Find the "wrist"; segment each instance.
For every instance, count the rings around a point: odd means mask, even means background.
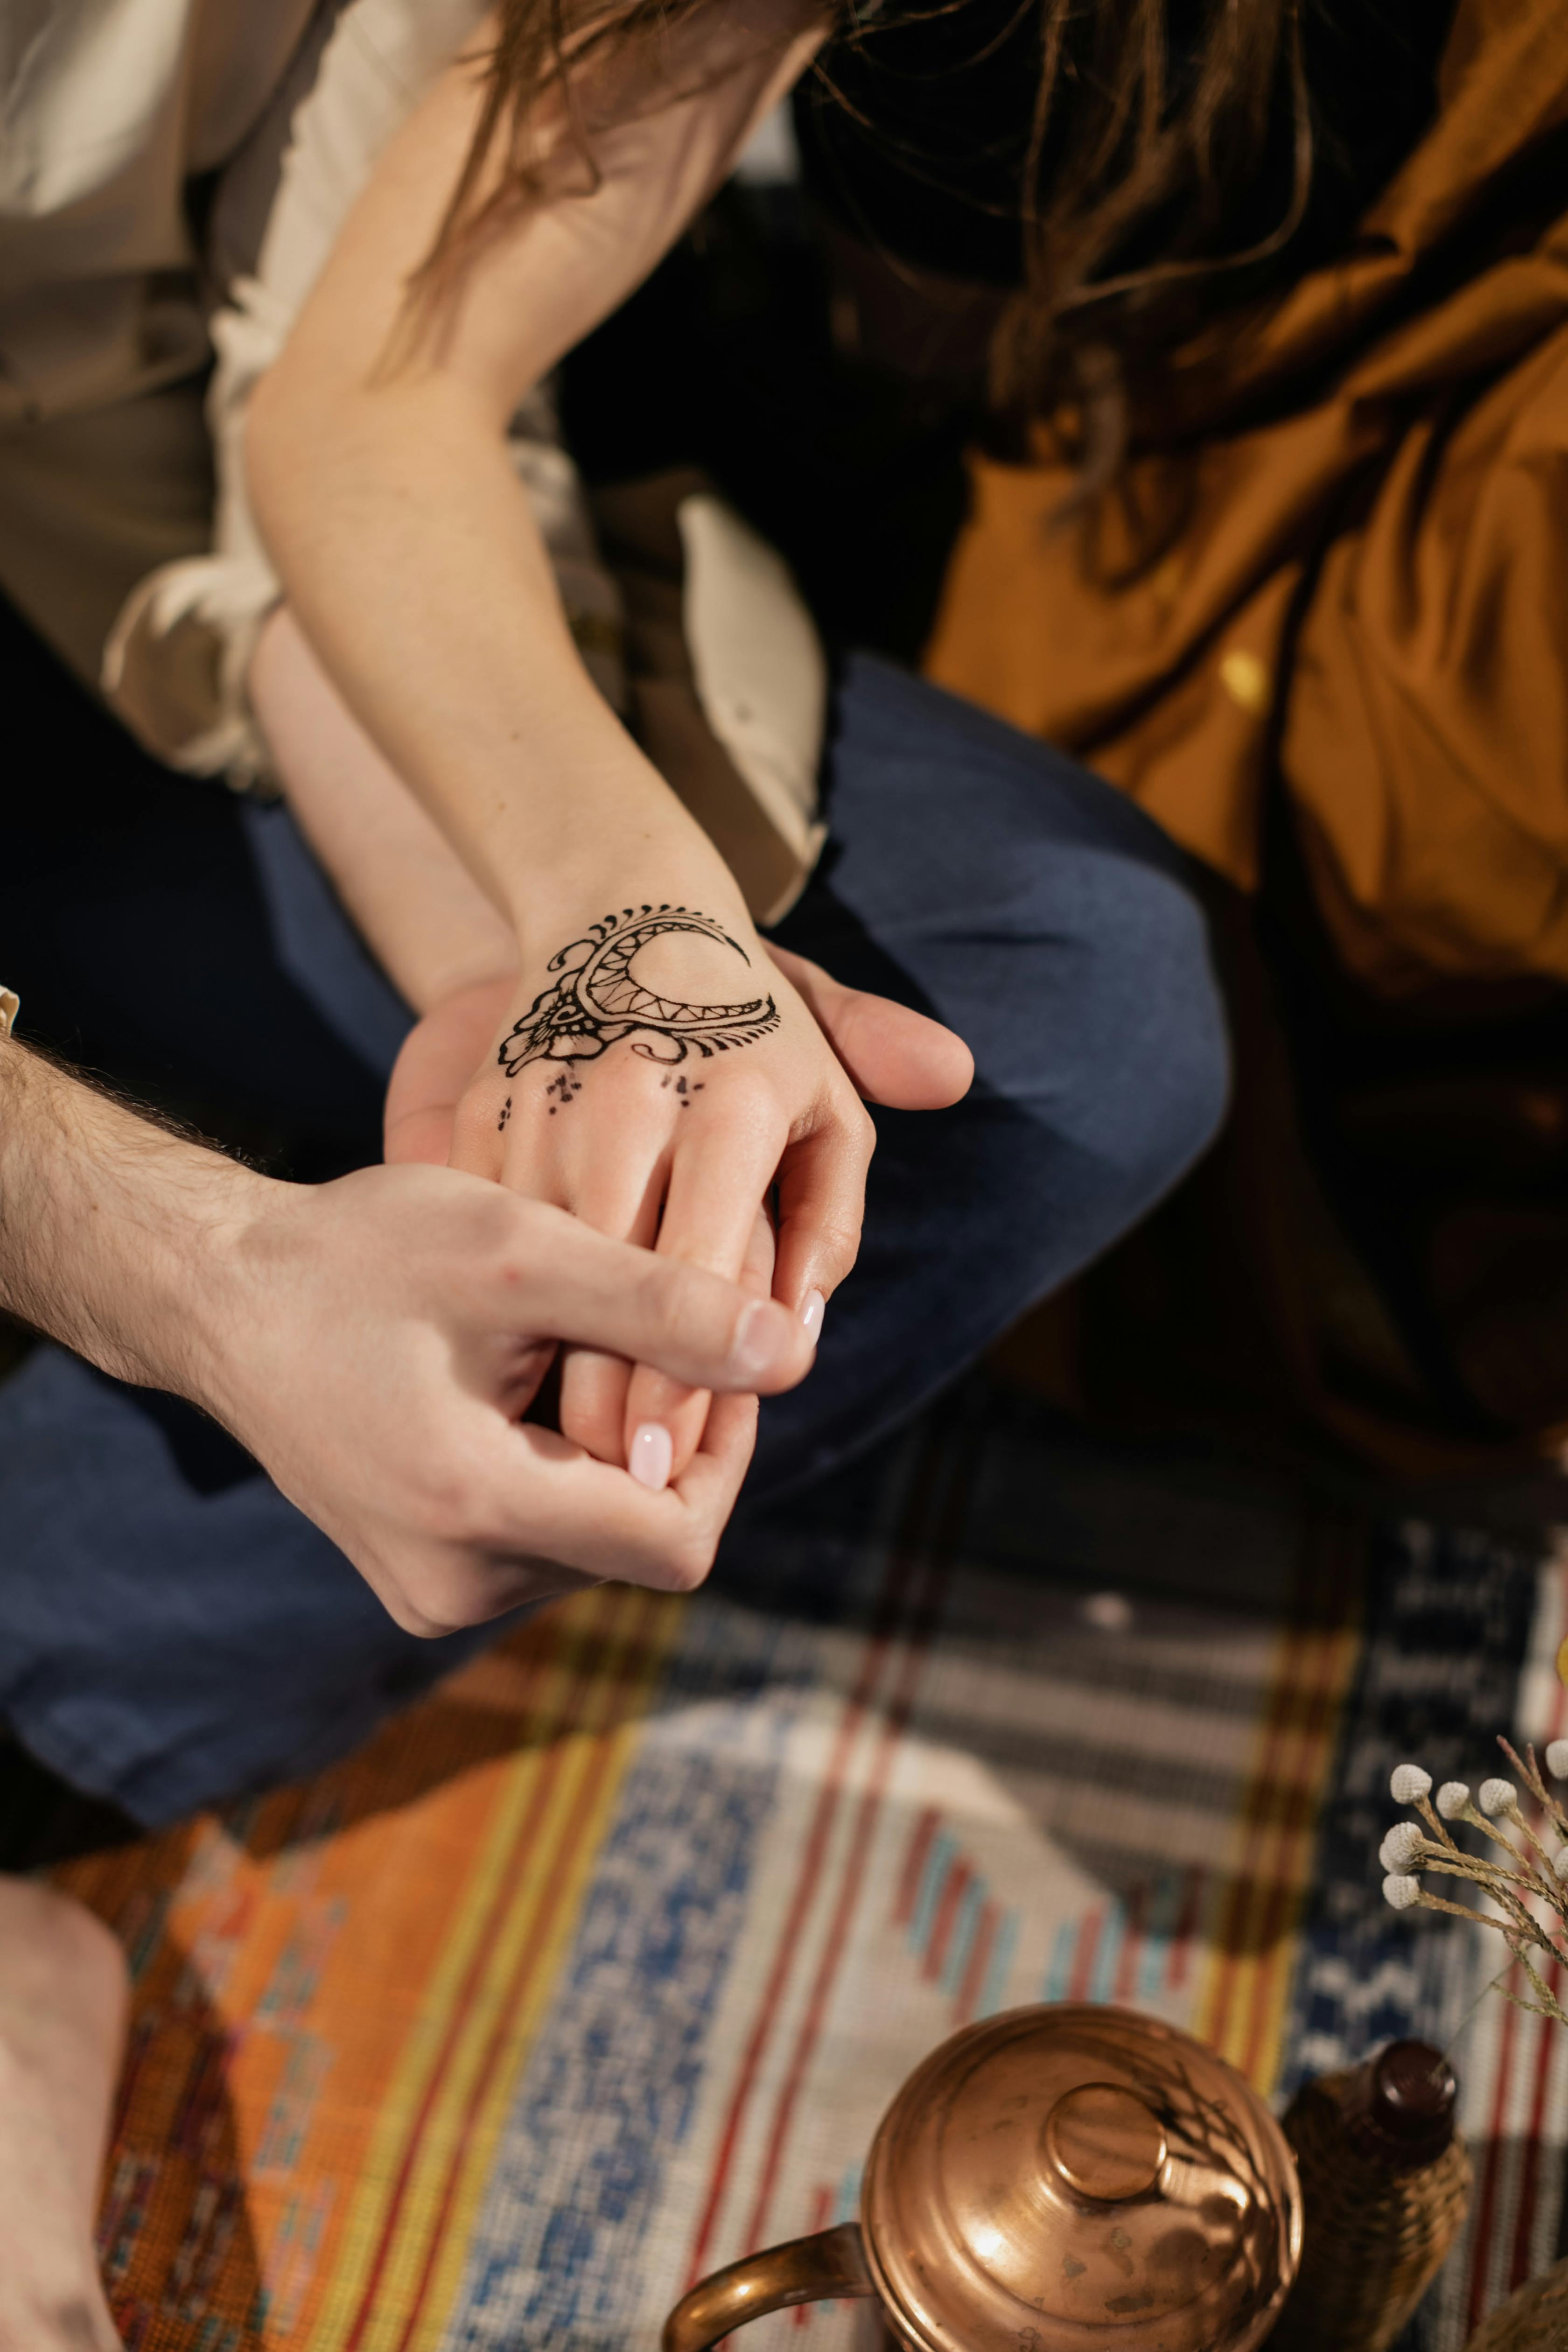
[[[546,969],[553,956],[604,918],[647,907],[680,906],[710,917],[752,952],[757,936],[743,895],[721,856],[693,824],[687,835],[649,829],[639,837],[616,836],[613,852],[564,861],[546,877],[534,876],[531,891],[519,897],[514,918],[521,980],[526,982]]]
[[[203,1169],[183,1203],[178,1265],[153,1293],[146,1372],[127,1371],[121,1376],[169,1389],[202,1408],[247,1444],[250,1415],[246,1401],[247,1378],[254,1369],[266,1304],[264,1282],[258,1278],[258,1239],[286,1215],[300,1188],[207,1154],[217,1165]]]
[[[631,903],[683,902],[752,933],[743,896],[717,848],[637,747],[622,735],[614,759],[595,772],[574,774],[568,802],[552,824],[525,837],[511,830],[494,878],[526,971],[534,970],[586,923]]]

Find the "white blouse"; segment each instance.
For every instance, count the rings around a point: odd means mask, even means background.
[[[246,701],[245,680],[259,626],[282,593],[247,509],[241,445],[249,394],[279,352],[349,210],[389,138],[483,21],[481,0],[0,0],[0,426],[118,402],[195,374],[216,352],[206,404],[217,478],[211,551],[150,571],[125,603],[104,646],[101,688],[139,738],[172,766],[246,787],[268,779],[268,755]],[[697,496],[679,514],[686,556],[685,630],[701,714],[733,764],[753,814],[794,871],[787,903],[821,846],[816,790],[826,702],[826,666],[810,620],[781,560],[717,499]],[[619,590],[599,558],[582,484],[559,439],[548,384],[522,404],[509,435],[584,661],[613,704],[623,705]],[[215,173],[205,254],[198,252],[188,215],[190,181]]]
[[[197,287],[198,256],[185,202],[190,181],[233,163],[258,131],[310,31],[318,0],[3,0],[0,9],[0,427],[126,398],[191,373],[206,360],[205,319]]]

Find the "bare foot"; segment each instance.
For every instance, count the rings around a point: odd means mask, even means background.
[[[107,1929],[74,1901],[32,1882],[0,1879],[0,2352],[116,2352],[120,2344],[102,2289],[93,2246],[93,2228],[112,2092],[120,2063],[126,2002],[125,1968],[117,1944]]]

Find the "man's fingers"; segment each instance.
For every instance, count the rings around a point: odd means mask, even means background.
[[[507,1454],[490,1456],[487,1468],[492,1492],[488,1548],[507,1561],[510,1575],[530,1556],[560,1563],[581,1575],[630,1581],[666,1591],[690,1591],[704,1579],[743,1479],[754,1443],[757,1407],[753,1397],[731,1396],[716,1400],[701,1445],[683,1476],[662,1492],[649,1493],[622,1470],[597,1461],[557,1433],[527,1424],[497,1430]]]
[[[603,1236],[568,1213],[542,1203],[515,1202],[516,1242],[500,1270],[502,1319],[509,1328],[577,1342],[657,1368],[691,1387],[768,1394],[794,1386],[810,1367],[812,1345],[796,1319],[775,1302],[749,1298],[738,1286],[707,1271]]]
[[[968,1047],[949,1028],[886,997],[845,988],[817,965],[785,950],[770,947],[770,955],[804,999],[859,1093],[867,1099],[892,1108],[917,1110],[943,1108],[963,1097],[973,1079],[973,1062]]]
[[[769,1204],[765,1202],[758,1206],[740,1275],[741,1285],[749,1292],[762,1298],[771,1297],[776,1255],[776,1239]]]
[[[676,1485],[681,1500],[705,1534],[710,1527],[714,1546],[732,1511],[752,1459],[758,1424],[758,1403],[754,1396],[728,1396],[712,1398],[698,1451]]]

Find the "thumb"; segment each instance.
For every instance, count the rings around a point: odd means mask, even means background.
[[[973,1056],[962,1039],[942,1024],[888,998],[844,987],[820,967],[786,950],[770,946],[769,954],[807,1005],[862,1097],[891,1108],[911,1110],[944,1108],[964,1097],[973,1078]]]

